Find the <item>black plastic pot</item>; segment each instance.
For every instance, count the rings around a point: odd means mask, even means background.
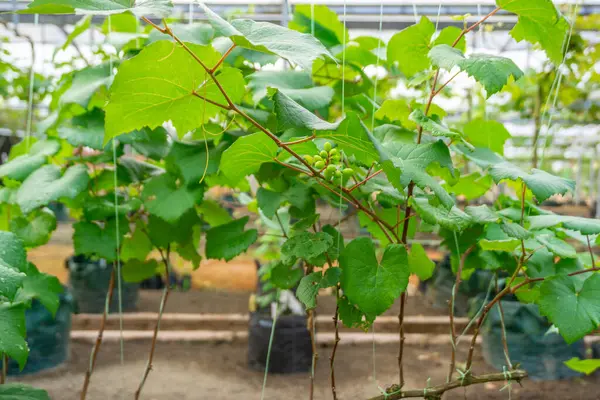
[[[452,291],[456,280],[456,276],[452,271],[450,256],[448,255],[440,262],[438,262],[433,275],[431,279],[423,283],[421,289],[424,293],[426,302],[434,308],[448,310],[448,302],[452,296]],[[455,299],[455,316],[466,316],[469,311],[471,299],[479,295],[487,293],[489,287],[490,281],[494,276],[491,272],[483,270],[475,270],[468,279],[462,281]]]
[[[509,354],[512,364],[521,363],[520,367],[528,372],[530,378],[536,380],[555,380],[581,376],[581,374],[569,368],[563,363],[573,357],[585,358],[585,346],[583,340],[568,345],[558,333],[547,333],[551,325],[539,312],[537,306],[533,304],[524,304],[512,299],[501,301],[503,310]],[[482,330],[482,354],[487,363],[500,371],[506,364],[502,341],[502,332],[499,308],[495,306],[489,313]]]
[[[60,365],[68,359],[71,324],[71,316],[73,309],[73,298],[69,292],[65,291],[60,296],[60,304],[55,317],[37,300],[32,300],[32,307],[25,312],[27,335],[26,340],[30,349],[29,357],[24,368],[21,372],[17,363],[11,359],[8,365],[8,374],[17,375],[34,373]]]
[[[84,256],[72,256],[66,261],[66,265],[69,271],[69,286],[75,302],[75,313],[103,313],[105,308],[105,301],[113,266],[102,259],[98,260],[93,260],[89,259]],[[124,312],[135,311],[138,298],[139,286],[137,283],[128,283],[122,280],[121,284],[122,306]],[[111,299],[110,312],[117,312],[119,309],[119,300],[117,286],[115,283],[115,288]]]
[[[276,319],[274,335],[270,353],[269,366],[269,373],[279,373],[284,374],[310,371],[312,360],[312,348],[310,334],[306,325],[306,317],[298,315],[283,315]],[[266,369],[270,337],[273,326],[273,319],[267,314],[257,312],[251,314],[249,327],[248,350],[248,361],[250,368],[261,371]]]

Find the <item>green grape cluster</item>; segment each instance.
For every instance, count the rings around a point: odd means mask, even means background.
[[[341,154],[337,148],[332,148],[332,144],[329,142],[325,142],[323,149],[317,154],[312,156],[310,155],[305,155],[304,158],[309,164],[322,173],[327,180],[336,184],[345,184],[354,173],[353,168],[345,168],[341,162]]]

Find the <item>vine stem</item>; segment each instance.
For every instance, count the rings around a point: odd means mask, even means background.
[[[5,354],[1,354],[2,362],[2,370],[0,374],[0,384],[5,384],[7,379],[8,360],[8,356]]]
[[[79,400],[85,400],[87,395],[88,389],[92,374],[96,364],[97,358],[103,339],[107,317],[110,307],[116,279],[116,267],[113,266],[110,279],[105,302],[105,308],[102,316],[98,333],[90,358],[90,362],[84,378],[84,382]]]
[[[307,322],[311,341],[312,353],[311,372],[310,377],[309,400],[313,400],[314,396],[314,390],[315,370],[317,365],[318,355],[316,344],[315,332],[315,328],[314,309],[308,310],[308,315]]]
[[[408,398],[416,398],[439,399],[446,392],[455,389],[459,387],[463,387],[490,382],[513,381],[519,382],[528,376],[527,372],[523,370],[513,370],[508,372],[479,375],[469,375],[445,384],[435,386],[422,389],[409,390],[392,393],[387,393],[368,399],[371,400],[396,400]]]
[[[159,247],[158,250],[163,261],[165,267],[166,279],[167,283],[163,292],[159,308],[159,312],[154,331],[151,343],[151,347],[147,364],[142,379],[134,396],[135,400],[139,399],[148,376],[153,366],[153,359],[155,352],[158,333],[160,329],[160,325],[162,317],[170,292],[170,249],[168,245],[166,251],[166,255]]]
[[[331,387],[333,400],[337,400],[336,384],[335,379],[335,374],[334,365],[337,348],[340,341],[339,330],[339,305],[338,303],[340,295],[340,286],[339,283],[336,287],[336,306],[335,313],[333,318],[333,322],[335,333],[335,338],[331,356],[330,357],[330,371]]]
[[[509,353],[509,349],[507,341],[506,328],[504,314],[502,306],[502,302],[501,301],[497,303],[499,312],[501,329],[501,337],[504,353],[506,363],[507,361],[507,366],[510,371],[513,367]],[[496,291],[500,290],[499,289],[498,282],[498,274],[496,273],[495,279]]]
[[[198,62],[210,77],[220,91],[228,105],[228,109],[238,114],[244,118],[251,124],[265,134],[281,148],[286,151],[295,158],[311,172],[307,175],[316,177],[321,185],[331,189],[320,181],[328,182],[320,172],[316,170],[302,157],[283,142],[275,135],[235,105],[217,78],[213,70],[206,65],[189,47],[174,34],[165,21],[163,21],[165,28],[162,28],[143,16],[143,20],[161,33],[169,35],[187,52]],[[395,236],[396,241],[400,242],[392,227],[363,205],[351,194],[349,189],[343,187],[342,191],[351,200],[346,200],[366,214],[379,225],[383,226]],[[339,195],[335,190],[334,194]]]
[[[407,292],[405,291],[401,296],[401,300],[400,311],[398,316],[399,322],[399,335],[400,337],[398,355],[399,379],[399,384],[401,388],[404,386],[403,363],[403,350],[405,338],[404,331],[404,312],[407,299]],[[412,181],[408,184],[405,216],[405,220],[402,234],[401,241],[406,247],[408,230],[412,208],[409,201],[413,194],[415,183]],[[469,27],[463,29],[452,45],[452,48],[456,46],[464,36],[500,10],[500,7],[498,7]],[[432,85],[427,103],[424,112],[425,116],[429,113],[433,99],[439,93],[436,89],[440,74],[440,69],[438,68],[434,76]],[[420,124],[418,128],[417,144],[421,143],[423,128]]]
[[[591,258],[592,266],[593,267],[595,267],[596,264],[595,263],[594,253],[593,253],[591,244],[590,240],[589,235],[586,235],[588,247],[589,253]]]
[[[452,380],[455,367],[457,338],[455,323],[454,319],[455,299],[457,295],[462,279],[461,275],[467,258],[476,247],[476,244],[467,249],[463,255],[461,256],[456,276],[456,280],[452,292],[451,300],[449,302],[449,312],[451,335],[451,343],[452,347],[450,364],[447,379],[447,383]]]

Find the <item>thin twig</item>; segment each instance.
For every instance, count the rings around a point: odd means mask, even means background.
[[[593,267],[595,267],[595,262],[594,253],[593,253],[591,244],[590,240],[589,235],[586,235],[588,247],[589,253],[591,258],[592,266]]]
[[[166,248],[166,255],[159,247],[158,250],[165,266],[166,280],[166,284],[162,295],[157,319],[152,339],[149,357],[143,377],[134,396],[135,400],[138,400],[140,396],[148,376],[153,367],[152,363],[156,348],[157,338],[164,309],[168,299],[170,292],[170,247]]]
[[[283,143],[287,146],[299,144],[307,142],[312,140],[316,138],[316,135],[311,135],[311,136],[293,141]]]
[[[504,353],[504,354],[508,369],[510,370],[513,368],[512,363],[510,359],[509,350],[507,340],[506,329],[503,309],[502,306],[502,301],[499,301],[497,304],[499,310],[501,330],[501,337]],[[496,272],[495,281],[496,287],[496,291],[500,290],[499,289],[498,282],[498,275]]]
[[[102,316],[98,333],[90,358],[90,362],[84,378],[84,382],[80,397],[80,400],[85,400],[93,371],[95,367],[99,351],[102,343],[107,317],[110,307],[116,280],[116,267],[113,266],[110,279],[105,302],[105,308]]]
[[[335,313],[333,319],[334,328],[335,332],[335,339],[330,360],[330,369],[331,387],[333,400],[337,400],[336,386],[335,375],[334,364],[338,343],[340,342],[339,329],[338,325],[339,321],[339,304],[340,286],[339,283],[336,287],[336,308]]]
[[[528,376],[527,372],[523,370],[514,370],[501,373],[496,373],[481,375],[470,375],[455,380],[446,384],[420,389],[409,390],[383,394],[369,399],[370,400],[396,400],[408,398],[430,398],[428,399],[440,398],[442,394],[452,389],[490,382],[514,381],[519,382]]]
[[[354,185],[348,189],[351,192],[357,188],[363,185],[370,180],[384,171],[381,169],[374,173],[366,177],[366,178],[359,182]]]
[[[214,73],[218,68],[236,47],[236,46],[235,42],[223,55],[220,60],[216,63],[214,67],[210,69],[210,73]]]

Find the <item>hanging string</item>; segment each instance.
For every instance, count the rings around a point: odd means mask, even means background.
[[[570,21],[569,20],[570,25],[568,33],[564,36],[562,48],[563,56],[560,64],[557,68],[556,76],[548,95],[543,113],[541,118],[543,126],[546,126],[545,133],[545,141],[539,166],[542,167],[545,157],[546,150],[553,136],[549,134],[556,109],[556,106],[563,76],[563,70],[566,60],[568,50],[572,36],[579,5],[581,1],[579,1],[571,6]],[[553,89],[555,89],[552,104],[550,111],[548,106]],[[547,121],[544,125],[544,121],[547,115]]]
[[[315,34],[315,27],[314,8],[314,2],[311,1],[310,7],[311,11],[311,34],[314,38]]]
[[[343,118],[345,115],[345,79],[346,57],[346,43],[348,34],[346,24],[347,26],[347,0],[344,0],[343,7],[343,25],[344,29],[343,36],[342,64],[342,103],[341,108]]]
[[[192,24],[193,23],[193,19],[194,13],[193,15],[194,2],[192,1],[190,1],[189,5],[189,9],[188,14],[189,12],[188,20],[188,24]]]
[[[114,198],[115,231],[116,253],[117,284],[119,323],[120,339],[120,360],[121,366],[124,366],[124,345],[123,322],[122,282],[120,251],[120,239],[119,234],[120,230],[118,208],[118,196],[117,163],[117,155],[116,140],[112,139],[112,143],[113,163],[114,167],[113,172]],[[110,76],[114,75],[113,66],[113,56],[111,52],[109,59]],[[112,32],[111,17],[110,15],[107,17],[108,29],[109,34]],[[123,398],[124,393],[122,390],[121,397]],[[123,374],[123,380],[126,378]]]
[[[483,107],[484,119],[487,120],[488,118],[487,100],[484,97],[483,102]],[[480,34],[480,41],[479,46],[481,47],[483,46],[482,35],[482,25],[484,24],[480,24],[478,30]],[[481,20],[482,17],[481,12],[481,8],[479,4],[477,6],[478,20]]]
[[[380,55],[382,39],[382,33],[383,11],[383,0],[382,0],[380,4],[379,21],[377,52],[376,56],[377,56],[376,68],[375,83],[373,99],[373,105],[371,121],[371,131],[375,130],[374,129],[375,121],[375,116],[376,108],[378,108],[377,100],[377,96],[379,77],[380,59]]]
[[[277,318],[278,307],[279,295],[279,291],[277,291],[276,294],[275,306],[272,312],[272,326],[270,334],[266,360],[265,365],[265,369],[261,393],[261,400],[264,400],[266,389],[267,379],[268,375],[271,352],[273,343],[276,324]]]
[[[35,74],[34,70],[36,58],[36,53],[34,50],[36,44],[32,44],[32,62],[30,70],[29,79],[28,106],[27,111],[27,115],[25,137],[26,151],[28,152],[30,148],[31,136],[32,132],[33,110],[33,95]],[[34,14],[34,25],[37,29],[39,22],[39,14]]]

